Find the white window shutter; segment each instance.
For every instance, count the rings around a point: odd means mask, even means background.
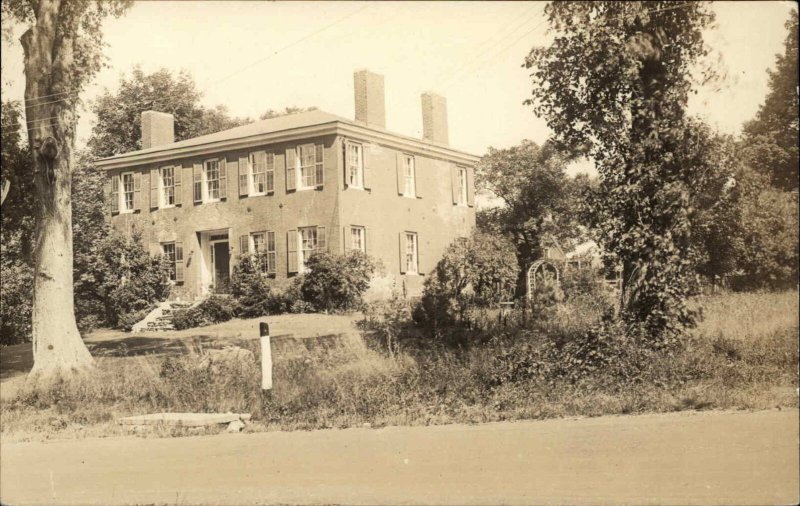
[[[176,164],[173,169],[174,185],[175,205],[180,207],[182,200],[182,191],[181,180],[182,164]]]
[[[458,168],[455,166],[451,166],[450,169],[451,186],[452,194],[452,202],[454,205],[458,204],[459,193],[458,176]]]
[[[327,246],[326,227],[316,226],[317,232],[317,239],[316,250],[327,251]]]
[[[181,284],[184,280],[184,267],[183,250],[183,246],[182,242],[176,241],[175,244],[175,264],[176,282]]]
[[[286,191],[292,191],[296,189],[296,172],[297,168],[296,157],[296,148],[292,147],[285,150],[286,179]],[[297,272],[296,270],[292,272]]]
[[[150,173],[150,208],[155,209],[160,207],[160,197],[159,193],[160,187],[159,182],[161,175],[159,168],[151,168]]]
[[[202,177],[203,167],[202,163],[194,163],[193,166],[193,200],[194,204],[202,204],[203,199],[202,190]]]
[[[473,207],[475,203],[474,202],[475,193],[474,184],[474,168],[469,166],[466,170],[467,182],[467,206]]]
[[[314,144],[315,156],[315,185],[319,187],[324,185],[324,148],[322,144]]]
[[[219,161],[218,165],[219,169],[219,198],[222,200],[226,199],[227,195],[227,163],[226,158],[222,157]]]
[[[365,189],[370,189],[370,186],[369,182],[371,178],[370,175],[371,170],[370,170],[372,159],[370,151],[369,144],[365,144],[367,145],[362,145],[361,153],[362,161],[362,187]]]
[[[239,244],[240,246],[240,253],[243,257],[249,253],[249,235],[245,234],[240,236]]]
[[[249,176],[249,161],[247,157],[240,157],[238,161],[238,179],[239,197],[249,196],[249,184],[248,180]]]
[[[398,195],[404,195],[405,185],[405,156],[401,151],[396,154],[396,166],[397,188]]]
[[[142,173],[139,171],[133,173],[134,187],[134,197],[133,201],[134,207],[134,211],[140,211],[142,206],[141,187],[141,181]]]
[[[298,253],[297,249],[298,245],[298,241],[297,230],[289,230],[287,233],[287,269],[288,273],[298,273]]]
[[[111,213],[115,214],[119,213],[119,191],[120,179],[119,175],[111,175],[110,201]]]
[[[406,237],[405,232],[399,232],[399,241],[400,263],[400,273],[402,274],[406,273]]]

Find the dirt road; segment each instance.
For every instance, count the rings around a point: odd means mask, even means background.
[[[796,504],[799,497],[798,414],[797,410],[747,413],[693,413],[459,426],[334,430],[307,432],[244,434],[168,439],[103,439],[41,443],[13,443],[2,445],[0,500],[5,504],[224,504],[301,503],[374,504],[404,503],[493,504],[541,503]]]

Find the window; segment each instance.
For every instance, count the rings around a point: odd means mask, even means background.
[[[363,154],[362,145],[348,142],[347,145],[347,163],[348,171],[347,179],[349,187],[359,188],[363,188]]]
[[[205,185],[205,197],[204,201],[209,202],[219,201],[220,197],[220,181],[219,160],[207,160],[205,162],[204,173],[203,173]]]
[[[358,250],[366,253],[365,231],[364,227],[356,226],[350,226],[350,239],[351,243],[350,246],[352,250]]]
[[[305,271],[307,262],[311,255],[317,247],[318,243],[318,236],[316,227],[299,228],[300,246],[300,272]]]
[[[250,172],[249,191],[249,195],[262,195],[274,189],[274,154],[261,151],[249,154],[248,164]]]
[[[316,151],[318,147],[321,151],[321,145],[317,146],[313,145],[304,145],[300,147],[300,154],[299,158],[300,162],[300,188],[310,188],[314,187],[318,184],[322,184],[322,181],[317,182],[316,162],[317,158]],[[321,159],[321,153],[320,154],[320,161]]]
[[[404,162],[403,166],[404,186],[404,190],[403,195],[407,197],[416,197],[415,172],[415,158],[411,155],[403,155]]]
[[[171,207],[175,205],[175,188],[174,167],[163,167],[161,170],[161,182],[160,203],[159,207]]]
[[[418,273],[418,254],[417,233],[405,232],[405,244],[406,248],[405,255],[405,263],[406,273]]]
[[[268,274],[276,273],[277,267],[275,233],[270,231],[266,232],[255,232],[250,234],[250,251],[256,256],[260,263],[263,273]]]
[[[135,194],[134,175],[132,172],[122,173],[120,182],[121,186],[121,199],[120,206],[121,212],[133,212],[134,208],[134,192]]]
[[[467,169],[460,167],[457,169],[458,183],[458,205],[467,205],[468,200],[467,185]]]
[[[161,243],[162,250],[164,257],[168,260],[170,269],[169,276],[169,280],[176,281],[176,250],[174,241],[167,243]]]

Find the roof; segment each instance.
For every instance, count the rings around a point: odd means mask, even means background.
[[[336,128],[343,127],[369,132],[382,137],[390,137],[402,142],[425,145],[432,149],[469,159],[478,160],[476,156],[441,145],[403,135],[392,133],[380,128],[370,126],[319,110],[312,110],[258,121],[222,131],[155,147],[119,154],[97,160],[98,167],[112,168],[128,165],[134,165],[194,154],[206,147],[218,150],[238,147],[249,140],[255,142],[268,139],[276,134],[284,133],[289,135],[293,132],[308,134],[310,129],[327,126]]]

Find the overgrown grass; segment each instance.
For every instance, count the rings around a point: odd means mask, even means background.
[[[262,393],[256,341],[246,343],[254,354],[240,353],[235,359],[210,361],[206,355],[196,353],[178,357],[101,358],[94,373],[25,384],[12,399],[2,402],[2,435],[14,439],[119,434],[124,430],[113,423],[117,417],[158,411],[243,412],[254,415],[248,430],[288,430],[354,426],[415,425],[673,411],[691,409],[756,409],[798,406],[797,291],[778,294],[721,295],[699,301],[706,309],[706,319],[681,348],[668,354],[638,350],[602,337],[576,339],[576,331],[585,326],[580,311],[565,309],[550,316],[546,324],[504,330],[499,326],[469,347],[455,348],[416,342],[392,358],[381,351],[382,342],[369,346],[351,336],[313,346],[275,350],[273,391]],[[161,428],[155,435],[182,435],[185,431]]]

